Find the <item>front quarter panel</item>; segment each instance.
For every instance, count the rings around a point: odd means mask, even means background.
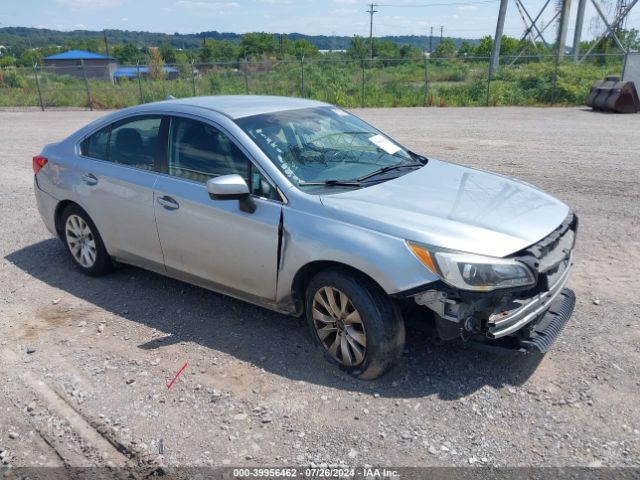
[[[393,294],[433,282],[439,279],[423,266],[408,249],[403,239],[342,222],[322,215],[321,208],[314,212],[301,211],[286,205],[283,209],[283,236],[282,255],[278,280],[278,303],[284,307],[295,305],[292,295],[294,278],[301,269],[312,262],[323,261],[334,262],[352,267],[367,275],[377,282],[387,294]]]

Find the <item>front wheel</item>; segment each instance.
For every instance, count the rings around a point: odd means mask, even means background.
[[[312,335],[328,360],[356,378],[369,380],[374,379],[385,373],[401,356],[405,340],[404,322],[396,305],[381,288],[368,278],[344,269],[333,269],[320,272],[311,281],[306,289],[305,306],[306,316]]]

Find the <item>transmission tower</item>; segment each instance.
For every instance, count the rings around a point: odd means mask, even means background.
[[[576,35],[574,41],[574,58],[576,62],[580,63],[598,46],[603,39],[610,38],[617,47],[624,53],[628,53],[628,45],[624,46],[620,38],[630,12],[638,2],[640,0],[616,0],[615,15],[612,21],[607,19],[607,15],[603,9],[603,5],[608,6],[612,4],[610,2],[597,0],[590,0],[597,12],[600,21],[604,24],[605,28],[604,32],[596,36],[589,49],[581,58],[579,54],[580,42],[579,32],[582,28],[583,16],[584,12],[579,12],[576,25]]]
[[[623,13],[626,11],[628,2],[625,0],[617,0],[615,12],[615,16],[614,18],[618,20],[614,26],[614,32],[618,33],[624,30],[627,19],[627,16]]]

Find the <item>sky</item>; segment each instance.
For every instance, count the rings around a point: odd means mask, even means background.
[[[277,33],[290,33],[295,32],[313,35],[369,35],[368,1],[362,0],[1,0],[0,27],[13,26],[25,26],[63,30],[85,29],[92,30],[112,29],[135,30],[170,33],[197,33],[203,31],[237,32],[262,31]],[[440,26],[444,27],[444,36],[471,38],[494,34],[500,0],[378,0],[373,25],[375,36],[394,35],[425,35],[434,27],[434,35],[439,35]],[[519,37],[525,28],[514,1],[510,0],[504,34]],[[583,39],[591,38],[605,27],[592,25],[596,12],[589,0],[583,31]],[[522,0],[531,15],[535,17],[546,1],[540,0]],[[640,24],[640,3],[631,13],[627,26],[638,28]],[[578,1],[574,0],[567,43],[571,43]],[[555,0],[551,0],[550,5],[541,18],[548,22],[554,13]],[[598,0],[607,9],[612,17],[615,0]],[[555,28],[549,27],[545,34],[549,42],[553,40]]]

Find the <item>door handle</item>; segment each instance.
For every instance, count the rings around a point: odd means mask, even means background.
[[[88,185],[93,186],[91,185],[96,185],[98,182],[98,178],[94,175],[90,173],[85,173],[82,177],[82,181]]]
[[[168,196],[164,196],[162,197],[157,197],[157,202],[165,208],[165,209],[170,210],[176,210],[179,208],[179,204],[172,198]]]

